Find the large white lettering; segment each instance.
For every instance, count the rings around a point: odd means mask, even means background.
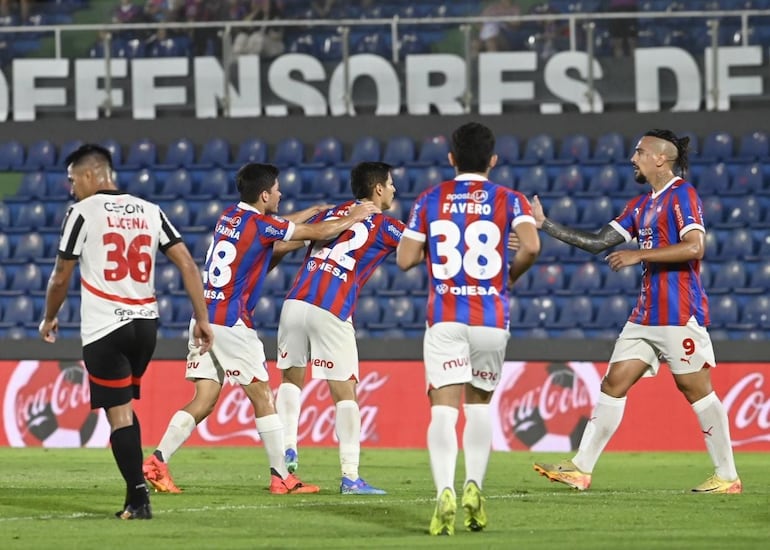
[[[107,93],[105,89],[99,86],[99,80],[106,77],[106,61],[102,59],[76,59],[75,64],[75,96],[76,116],[77,120],[95,120],[99,118],[99,109],[105,102],[107,98]],[[125,78],[127,74],[127,59],[110,59],[110,72],[111,78]],[[110,99],[112,107],[122,107],[124,103],[123,89],[113,86],[111,90]]]
[[[64,78],[69,76],[69,59],[14,59],[12,65],[13,76],[14,120],[19,121],[30,121],[36,119],[36,107],[44,105],[51,106],[67,106],[66,91],[63,87],[37,88],[34,81],[38,78]]]
[[[638,112],[656,112],[660,110],[660,95],[659,72],[665,69],[670,70],[674,75],[677,85],[677,100],[671,111],[698,111],[701,101],[701,76],[696,63],[692,56],[684,50],[667,46],[666,48],[648,48],[635,50],[634,55],[636,78],[636,107]]]
[[[479,114],[486,115],[493,115],[502,114],[503,100],[519,100],[530,101],[535,99],[535,87],[533,81],[519,82],[507,82],[503,80],[504,73],[512,71],[534,71],[537,67],[537,52],[487,52],[479,55],[479,88],[478,92],[479,102]]]
[[[238,56],[235,63],[238,73],[239,92],[228,79],[227,84],[228,88],[229,114],[230,118],[236,118],[260,116],[262,107],[260,69],[260,57],[253,55]],[[194,59],[195,110],[197,118],[216,118],[219,112],[218,108],[226,99],[224,91],[224,69],[215,57],[199,57]]]
[[[406,60],[406,84],[407,106],[409,114],[416,115],[429,115],[433,105],[441,115],[456,115],[463,114],[464,110],[461,98],[465,90],[465,81],[466,77],[465,62],[460,56],[448,54],[409,55]],[[431,76],[440,76],[444,82],[436,84],[431,83]]]
[[[7,81],[4,74],[0,70],[0,122],[8,120],[9,109],[10,105],[9,96],[9,90]]]
[[[322,64],[315,58],[306,54],[286,54],[276,59],[272,64],[268,72],[268,81],[275,94],[283,100],[301,107],[306,116],[323,116],[327,114],[327,106],[323,95],[313,86],[291,78],[291,73],[298,72],[305,81],[323,81],[326,77],[326,73]],[[288,116],[288,110],[286,105],[268,105],[265,110],[269,116]]]
[[[717,66],[713,66],[712,48],[707,48],[705,56],[706,74],[706,104],[707,110],[714,110],[715,96],[718,95],[717,110],[726,111],[730,110],[730,97],[744,95],[761,95],[763,91],[762,77],[758,75],[750,76],[730,77],[730,68],[734,66],[762,66],[762,50],[760,46],[752,46],[750,47],[726,47],[718,49]],[[712,90],[713,76],[716,72],[717,80],[717,94]]]
[[[183,77],[188,75],[188,58],[178,58],[152,59],[132,59],[132,85],[133,115],[135,119],[154,119],[156,115],[156,107],[160,105],[177,105],[184,106],[187,102],[186,88],[182,86],[156,86],[155,81],[156,77]]]
[[[581,113],[599,113],[604,111],[603,100],[598,91],[594,90],[592,100],[589,100],[589,87],[585,82],[568,77],[569,70],[576,70],[582,79],[587,79],[589,58],[585,52],[564,52],[555,55],[549,60],[544,69],[544,79],[546,86],[554,95],[563,100],[577,106]],[[562,104],[554,103],[543,103],[540,110],[545,114],[558,114],[562,112]],[[598,80],[603,77],[602,67],[598,60],[593,59],[592,70],[594,79]]]
[[[369,76],[374,80],[378,94],[377,104],[375,114],[380,116],[385,115],[395,115],[399,113],[401,101],[399,78],[391,64],[385,58],[371,54],[361,54],[350,57],[350,76],[351,86],[359,76]],[[352,106],[350,112],[346,109],[344,99],[345,92],[344,67],[341,63],[332,74],[329,90],[329,101],[332,115],[338,116],[347,114],[354,115],[356,110]]]

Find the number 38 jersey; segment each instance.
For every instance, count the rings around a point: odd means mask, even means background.
[[[520,223],[535,223],[529,202],[521,193],[491,182],[478,174],[460,174],[454,179],[429,188],[416,199],[403,236],[427,243],[426,258],[430,280],[427,310],[427,321],[430,326],[440,322],[456,322],[474,326],[509,328],[509,302],[507,294],[509,255],[507,244],[511,229]]]
[[[158,249],[164,250],[181,241],[181,236],[157,205],[117,190],[109,192],[105,189],[71,206],[63,223],[58,253],[59,257],[70,260],[79,258],[82,293],[81,310],[81,342],[86,345],[101,338],[136,318],[158,318],[158,312],[154,284],[155,258]]]
[[[302,265],[286,298],[305,301],[328,311],[344,321],[352,317],[359,293],[376,268],[382,263],[389,254],[395,252],[404,228],[403,222],[384,214],[376,214],[356,223],[333,240],[325,243],[315,243],[307,252]],[[313,218],[310,222],[315,222],[343,217],[358,201],[350,200]]]

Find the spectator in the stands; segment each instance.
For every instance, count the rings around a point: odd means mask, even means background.
[[[637,36],[637,22],[636,18],[623,18],[609,20],[609,27],[610,41],[614,57],[621,58],[632,54],[636,46]],[[637,4],[637,0],[604,0],[604,6],[602,6],[606,11],[619,13],[628,12],[636,12],[638,8]]]
[[[269,58],[275,57],[285,52],[285,46],[283,40],[283,29],[279,27],[262,26],[249,29],[242,28],[236,35],[233,42],[233,51],[234,55],[251,54],[258,55]],[[242,21],[266,21],[284,18],[284,8],[282,0],[251,0],[246,14]]]
[[[518,25],[512,22],[502,21],[496,19],[483,23],[479,32],[479,39],[481,43],[481,51],[497,51],[510,49],[510,45],[505,33],[506,29],[513,29]],[[487,5],[480,15],[486,17],[499,17],[504,16],[519,15],[520,11],[519,7],[511,0],[498,0]]]
[[[25,24],[28,20],[34,3],[33,0],[0,0],[0,17],[5,18],[9,18],[17,14],[20,22]]]

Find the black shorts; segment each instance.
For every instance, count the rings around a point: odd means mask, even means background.
[[[112,407],[125,404],[140,397],[140,381],[153,355],[156,346],[158,322],[156,319],[137,319],[108,334],[102,338],[83,347],[83,358],[89,378],[92,409]]]

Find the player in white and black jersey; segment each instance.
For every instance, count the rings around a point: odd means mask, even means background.
[[[65,163],[73,194],[79,202],[71,206],[63,222],[59,247],[54,269],[48,282],[44,317],[38,330],[46,342],[55,343],[58,324],[56,316],[65,299],[75,265],[79,262],[82,292],[81,309],[81,333],[84,363],[89,375],[92,409],[104,408],[111,428],[111,449],[128,489],[124,505],[116,515],[119,519],[150,519],[152,514],[142,468],[142,453],[139,421],[132,408],[132,400],[140,397],[140,381],[154,352],[156,342],[158,310],[154,286],[155,257],[159,248],[178,267],[191,300],[196,321],[194,338],[202,354],[209,350],[213,340],[199,271],[180,235],[157,205],[118,190],[113,178],[112,160],[109,151],[97,145],[85,144],[66,158]]]

